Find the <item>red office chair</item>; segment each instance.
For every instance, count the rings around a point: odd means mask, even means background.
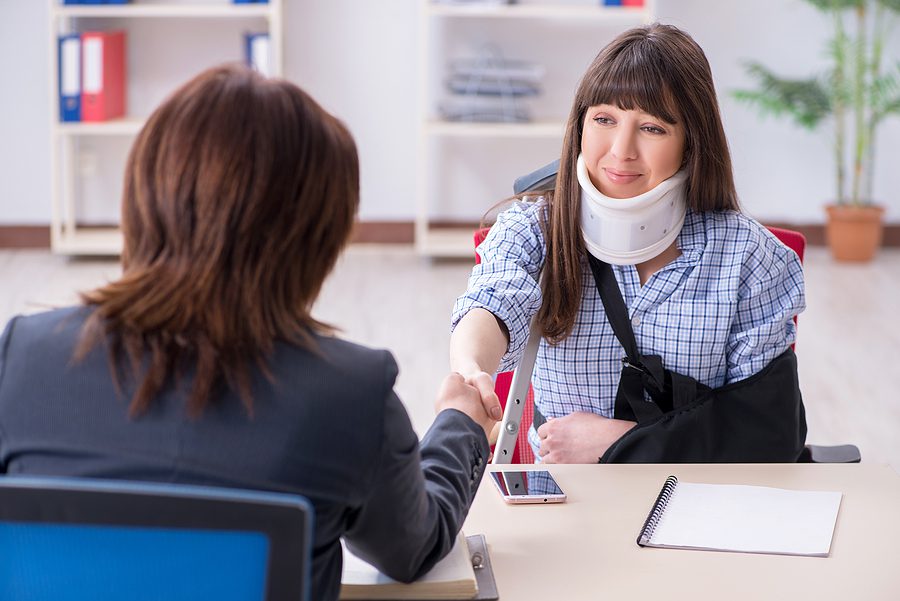
[[[859,450],[854,444],[832,446],[806,445],[798,461],[804,463],[859,463],[861,458]],[[527,438],[533,419],[534,410],[533,401],[533,390],[529,387],[524,403],[523,411],[515,446],[510,463],[534,463],[534,455]],[[517,179],[514,185],[514,193],[518,195],[528,191],[552,188],[560,162],[556,161],[540,169]],[[806,239],[800,232],[780,228],[771,227],[767,228],[786,246],[796,252],[802,264],[806,243]],[[501,404],[505,408],[512,378],[512,372],[497,373],[495,384],[495,389]],[[475,248],[486,238],[490,228],[481,228],[473,234]],[[476,265],[482,261],[476,250],[475,255]]]

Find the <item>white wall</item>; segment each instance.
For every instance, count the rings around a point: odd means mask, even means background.
[[[374,3],[355,0],[285,1],[285,74],[349,124],[358,142],[362,167],[362,201],[360,215],[363,220],[411,220],[414,214],[416,183],[419,0],[382,0]],[[759,60],[786,74],[801,76],[823,69],[828,23],[802,0],[756,0],[752,2],[722,2],[714,0],[656,0],[660,20],[684,27],[704,48],[712,64],[733,156],[739,193],[746,210],[760,219],[801,223],[822,223],[822,202],[834,197],[829,131],[806,132],[785,121],[761,118],[753,108],[735,103],[728,91],[749,84],[740,64],[745,59]],[[4,76],[0,98],[0,224],[40,224],[49,222],[49,173],[48,8],[44,0],[0,0],[0,72]],[[900,168],[900,119],[894,118],[880,132],[874,195],[888,206],[888,221],[900,221]],[[585,65],[608,36],[603,35],[594,48],[580,44],[548,44],[545,51],[573,65]],[[172,61],[165,44],[131,59],[147,77],[171,67]],[[107,198],[105,208],[87,203],[90,215],[98,219],[118,213]],[[520,171],[528,170],[545,151],[525,148]],[[887,51],[887,65],[900,58],[900,36],[895,35]],[[488,195],[459,210],[479,212],[497,199]],[[194,46],[203,47],[204,29],[195,30]],[[467,171],[454,171],[451,180],[465,179]],[[490,160],[491,150],[484,148],[485,160]]]
[[[31,0],[0,0],[0,100],[0,223],[25,224],[48,224],[50,215],[49,120],[48,116],[49,106],[48,72],[50,65],[48,42],[48,7],[46,2]]]

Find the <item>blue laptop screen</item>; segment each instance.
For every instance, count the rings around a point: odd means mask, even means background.
[[[267,536],[258,532],[134,527],[0,522],[0,599],[39,601],[92,601],[108,599],[128,599],[136,601],[193,601],[199,599],[215,599],[219,601],[264,601],[266,592],[266,576],[269,548]]]

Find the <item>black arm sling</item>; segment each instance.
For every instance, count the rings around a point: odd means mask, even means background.
[[[796,357],[790,348],[774,359],[758,373],[746,379],[713,389],[690,377],[665,368],[659,355],[641,355],[638,350],[625,303],[610,265],[589,255],[590,266],[609,322],[625,353],[620,381],[615,401],[614,415],[616,419],[635,421],[637,425],[612,444],[602,457],[598,458],[600,463],[702,463],[725,462],[796,462],[804,448],[807,430],[804,408],[798,382]],[[535,409],[535,428],[542,424],[545,418]]]

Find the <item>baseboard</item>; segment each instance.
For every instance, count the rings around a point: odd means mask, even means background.
[[[31,226],[9,225],[0,225],[0,248],[17,249],[50,249],[50,230],[49,226]]]
[[[765,225],[798,231],[805,236],[808,246],[826,246],[825,226],[822,224],[802,225],[778,222],[766,222]],[[900,224],[886,224],[884,227],[882,245],[884,247],[896,247],[900,246]]]
[[[415,230],[413,221],[394,221],[388,222],[381,221],[377,222],[357,222],[354,226],[351,236],[351,243],[392,244],[412,244],[415,239]]]
[[[410,221],[393,221],[391,222],[356,222],[351,237],[351,243],[386,244],[412,244],[414,240],[414,223]],[[41,226],[0,225],[0,248],[9,249],[50,249],[50,226]]]
[[[355,223],[350,243],[385,244],[412,244],[414,240],[414,223],[410,221],[368,221]],[[0,225],[0,248],[11,249],[50,249],[50,226]],[[773,222],[768,225],[790,229],[803,233],[809,246],[823,246],[825,242],[825,228],[822,224],[803,225]],[[900,224],[887,224],[884,230],[883,247],[900,247]],[[459,223],[439,222],[432,225],[439,227],[459,226]],[[472,224],[473,230],[478,226]]]

